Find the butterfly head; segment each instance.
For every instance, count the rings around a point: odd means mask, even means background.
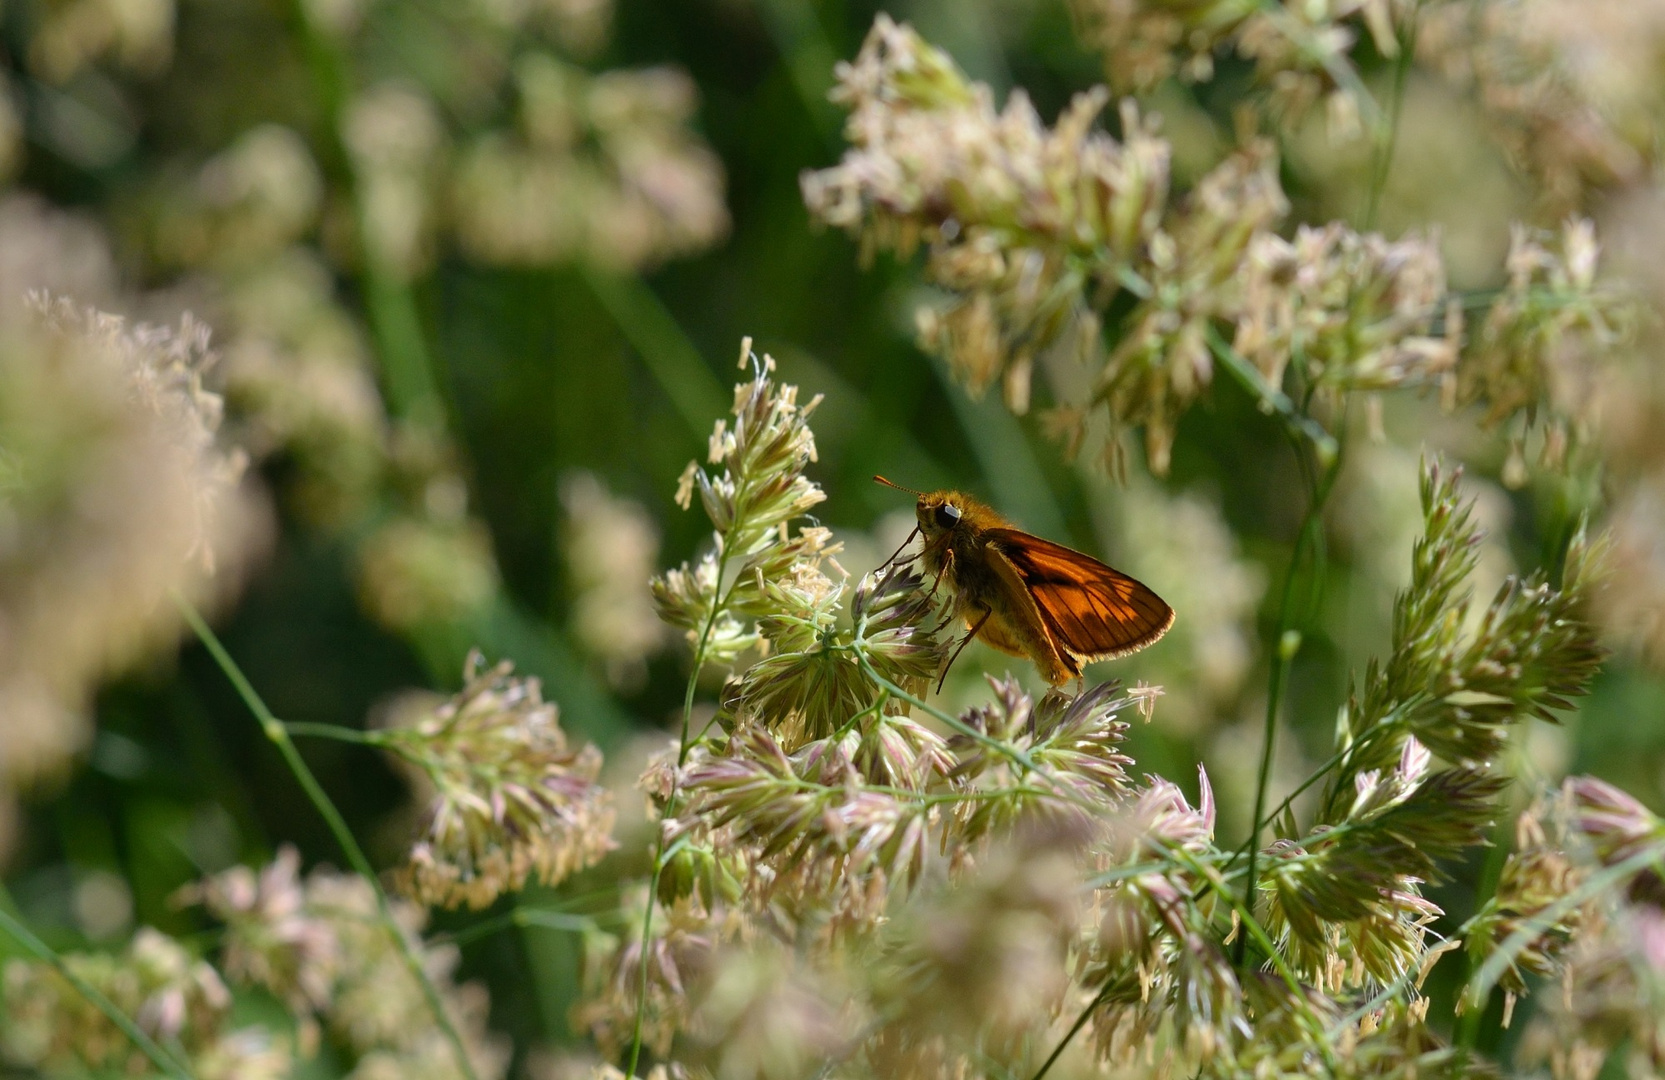
[[[965,519],[967,508],[966,500],[955,491],[939,491],[920,494],[916,506],[916,513],[921,531],[928,544],[960,527]]]
[[[984,529],[1005,524],[998,514],[969,495],[953,490],[925,492],[903,487],[882,477],[874,477],[877,482],[916,495],[916,516],[928,550],[951,535],[976,534]]]

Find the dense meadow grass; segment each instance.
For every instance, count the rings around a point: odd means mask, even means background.
[[[1665,1064],[1665,383],[1659,377],[1665,2],[1624,0],[526,0],[18,0],[0,8],[0,1066],[16,1076],[556,1080],[922,1077],[1656,1076]],[[1126,655],[1060,620],[1070,610],[1111,636],[1157,609],[1092,559],[1146,584],[1175,612],[1172,631]],[[1087,555],[1043,574],[1038,535]]]

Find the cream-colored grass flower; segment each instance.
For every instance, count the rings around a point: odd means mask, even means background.
[[[484,263],[533,266],[581,259],[627,271],[705,249],[726,235],[730,221],[722,198],[723,172],[719,161],[688,127],[699,99],[693,81],[678,69],[613,70],[595,76],[546,54],[529,54],[514,65],[520,100],[519,131],[496,131],[475,137],[460,150],[449,200],[463,251]]]
[[[140,74],[155,74],[171,61],[174,48],[175,0],[68,0],[48,6],[39,15],[28,50],[29,67],[51,83],[64,83],[95,63],[106,61]]]
[[[1508,282],[1477,329],[1456,373],[1457,399],[1484,409],[1483,424],[1512,427],[1514,467],[1505,471],[1504,481],[1518,487],[1527,478],[1520,451],[1528,429],[1540,424],[1544,432],[1540,460],[1547,467],[1562,467],[1571,449],[1588,444],[1598,370],[1623,335],[1630,313],[1617,293],[1598,279],[1599,247],[1592,222],[1573,218],[1556,235],[1521,227],[1514,229],[1506,265]]]
[[[461,1075],[445,1034],[434,1021],[433,1008],[380,915],[376,893],[364,878],[319,868],[302,878],[298,853],[285,846],[273,862],[259,871],[240,866],[187,888],[180,899],[200,904],[226,925],[221,958],[226,977],[237,987],[258,987],[274,995],[291,1010],[299,1025],[300,1050],[308,1056],[317,1052],[320,1039],[327,1038],[361,1080],[397,1076],[457,1080]],[[452,976],[460,957],[455,947],[429,945],[419,940],[426,913],[410,901],[392,902],[392,919],[417,953],[471,1059],[478,1080],[500,1080],[507,1066],[507,1046],[486,1029],[489,999],[480,984],[455,984]]]
[[[512,677],[508,661],[486,669],[478,652],[466,664],[464,689],[436,707],[398,709],[384,744],[421,770],[433,789],[425,825],[398,877],[403,890],[423,904],[483,908],[505,892],[521,889],[529,879],[550,885],[596,862],[613,847],[611,796],[597,781],[602,759],[593,745],[569,749],[554,703],[543,701],[537,679]]]
[[[560,494],[566,518],[562,532],[564,551],[573,593],[570,621],[577,640],[604,668],[609,684],[624,689],[639,687],[646,674],[646,661],[669,641],[665,626],[659,621],[647,582],[653,575],[659,549],[659,532],[642,504],[610,494],[597,476],[579,471],[563,479]]]
[[[1373,106],[1352,62],[1351,52],[1366,33],[1379,53],[1390,58],[1399,54],[1398,25],[1410,14],[1415,0],[1323,0],[1316,2],[1243,3],[1238,0],[1073,0],[1071,7],[1084,42],[1102,51],[1106,75],[1119,92],[1148,92],[1172,76],[1192,83],[1212,80],[1217,62],[1234,54],[1254,64],[1254,77],[1271,113],[1295,123],[1314,105],[1324,102],[1336,135],[1358,134],[1360,113]]]
[[[365,540],[358,551],[358,591],[364,608],[378,623],[396,632],[408,632],[422,627],[457,623],[483,610],[496,594],[499,578],[489,534],[481,523],[474,519],[436,520],[425,516],[403,515],[386,522]]]
[[[204,374],[213,361],[205,326],[187,317],[176,330],[127,325],[118,318],[40,299],[37,316],[0,326],[0,717],[0,787],[25,782],[60,765],[88,737],[86,710],[100,680],[173,643],[182,623],[171,593],[210,603],[229,591],[258,534],[252,504],[240,484],[243,456],[218,446],[221,400],[203,387]]]
[[[189,1062],[192,1074],[207,1080],[279,1080],[290,1075],[292,1056],[287,1043],[262,1027],[232,1028],[232,994],[214,968],[173,939],[149,927],[141,929],[121,954],[72,953],[64,957],[66,969],[101,993],[156,1043],[175,1049]],[[43,962],[14,959],[5,966],[3,994],[7,1019],[0,1042],[10,1061],[37,1069],[48,1075],[81,1075],[83,1071],[114,1075],[149,1075],[153,1066],[121,1030],[61,974]]]
[[[1645,182],[1659,157],[1655,135],[1661,117],[1662,59],[1665,54],[1665,8],[1646,0],[1485,0],[1475,3],[1429,5],[1416,42],[1419,59],[1477,97],[1488,118],[1488,133],[1499,143],[1512,163],[1534,183],[1537,195],[1550,215],[1589,211],[1602,192]]]

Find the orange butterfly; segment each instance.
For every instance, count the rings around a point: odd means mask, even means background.
[[[1175,612],[1148,587],[1089,556],[1016,529],[986,505],[958,491],[916,492],[876,476],[875,481],[917,495],[917,530],[924,538],[920,555],[924,568],[952,591],[954,617],[963,618],[970,631],[943,670],[942,676],[973,636],[1006,653],[1031,659],[1048,683],[1055,686],[1080,677],[1085,663],[1123,656],[1144,648],[1161,638],[1174,623]]]

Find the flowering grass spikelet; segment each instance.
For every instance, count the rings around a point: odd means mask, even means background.
[[[1298,355],[1312,383],[1331,391],[1391,389],[1404,386],[1435,385],[1456,365],[1462,330],[1461,316],[1448,319],[1444,336],[1432,336],[1435,320],[1446,313],[1445,269],[1435,238],[1407,237],[1395,242],[1375,234],[1361,235],[1334,222],[1323,228],[1300,226],[1291,242],[1269,233],[1257,236],[1246,264],[1244,317],[1239,321],[1233,346],[1260,369],[1272,386],[1284,384],[1284,365]]]
[[[687,1027],[693,1014],[692,998],[710,972],[718,946],[734,934],[736,928],[721,908],[708,909],[690,896],[662,906],[643,889],[625,898],[625,939],[598,931],[585,936],[584,997],[572,1010],[572,1025],[588,1032],[606,1056],[615,1057],[629,1044],[635,1019],[641,1017],[643,1042],[661,1056],[668,1055],[677,1033]],[[639,934],[643,924],[635,908],[652,902],[658,914],[646,939]],[[645,958],[647,977],[644,983],[639,977]]]
[[[178,0],[35,0],[9,9],[1,98],[0,350],[0,1068],[37,1076],[329,1080],[1172,1080],[1605,1080],[1665,1076],[1665,827],[1657,671],[1607,654],[1599,628],[1665,652],[1665,464],[1664,265],[1665,0],[1073,0],[1055,11],[941,0],[908,11],[976,49],[965,64],[881,13],[831,89],[847,145],[829,152],[816,89],[848,12],[789,0],[660,21],[601,0],[178,5]],[[690,341],[759,302],[774,326],[806,325],[812,383],[863,388],[826,413],[744,340],[732,400],[716,395]],[[1063,642],[1064,617],[1131,628],[1181,612],[1177,631],[1147,652],[1054,670],[996,656],[1018,636]],[[1105,567],[984,544],[995,505],[1048,535],[1086,540],[1163,591],[1068,594]],[[238,586],[266,517],[280,530],[273,571],[222,641],[195,610]],[[413,664],[463,671],[462,687],[401,694],[360,727],[326,721]],[[608,493],[599,475],[664,485],[691,450],[663,536],[683,550],[659,564],[660,512]],[[725,235],[724,168],[740,164],[739,244],[685,275],[642,276]],[[876,466],[928,486],[911,513],[844,489]],[[175,312],[187,300],[211,313],[224,359],[192,316],[163,331],[84,308]],[[796,191],[831,248],[780,231],[782,180]],[[286,834],[345,854],[354,874],[304,864]],[[409,782],[387,829],[387,797],[369,747]],[[237,694],[269,746],[218,723]],[[908,368],[896,308],[936,367]],[[975,593],[1031,603],[1025,632]],[[167,670],[182,614],[202,643]],[[671,460],[676,429],[723,416]],[[844,242],[867,278],[825,261]]]
[[[69,972],[96,988],[155,1041],[176,1048],[204,1080],[276,1080],[289,1075],[294,1063],[284,1042],[264,1027],[232,1027],[232,994],[213,966],[191,954],[181,943],[149,927],[141,928],[121,955],[74,953],[63,958]],[[13,959],[5,965],[3,994],[8,1018],[0,1046],[11,1061],[56,1075],[78,1073],[146,1074],[151,1064],[117,1027],[60,974],[42,962]]]
[[[285,847],[265,869],[237,867],[186,888],[179,899],[200,904],[226,927],[221,948],[221,966],[235,986],[263,988],[285,1004],[296,1017],[303,1054],[311,1057],[324,1037],[356,1067],[368,1067],[376,1076],[417,1075],[456,1080],[462,1075],[432,1018],[429,1002],[379,916],[375,892],[364,878],[319,868],[302,877],[298,852]],[[400,932],[413,940],[481,1080],[501,1080],[507,1064],[507,1047],[485,1029],[489,1000],[480,984],[455,984],[450,977],[460,958],[454,946],[427,945],[419,940],[426,913],[411,902],[395,901],[392,911]]]
[[[811,525],[791,532],[791,523],[826,497],[802,472],[816,457],[814,436],[806,421],[821,399],[799,405],[796,386],[778,384],[773,380],[774,361],[766,356],[756,364],[754,380],[736,386],[731,421],[719,419],[709,440],[708,463],[724,470],[714,475],[691,462],[676,496],[686,510],[696,493],[714,528],[712,547],[695,561],[653,579],[652,589],[662,620],[685,633],[690,643],[703,648],[702,660],[731,662],[759,641],[757,626],[745,622],[773,610],[768,591],[791,585],[794,598],[812,610],[824,606],[834,588],[820,570],[821,560],[837,552],[828,531]],[[744,341],[741,364],[751,359],[749,338]]]
[[[89,737],[86,712],[101,681],[172,644],[181,623],[169,593],[177,592],[205,604],[229,596],[260,538],[258,505],[240,484],[245,458],[219,439],[222,400],[204,384],[216,355],[209,350],[207,327],[187,316],[175,331],[141,324],[38,295],[30,299],[31,312],[9,319],[0,330],[0,604],[0,802],[14,786],[55,772]]]
[[[999,382],[1010,410],[1021,414],[1043,399],[1046,426],[1074,456],[1092,440],[1109,471],[1124,474],[1125,435],[1141,428],[1150,472],[1166,475],[1178,419],[1207,392],[1221,363],[1269,411],[1302,412],[1308,435],[1322,425],[1307,414],[1315,394],[1340,417],[1347,394],[1437,386],[1448,404],[1479,402],[1493,422],[1548,413],[1543,462],[1561,469],[1591,410],[1590,372],[1620,335],[1624,306],[1593,285],[1594,241],[1588,225],[1569,225],[1561,254],[1519,233],[1507,269],[1511,281],[1471,332],[1470,298],[1451,291],[1435,234],[1389,238],[1336,223],[1300,225],[1292,239],[1278,232],[1290,211],[1274,141],[1241,124],[1236,149],[1215,156],[1186,191],[1171,183],[1172,145],[1159,134],[1159,117],[1122,102],[1119,140],[1094,127],[1111,96],[1103,86],[1079,95],[1049,129],[1020,90],[997,110],[990,87],[973,81],[912,29],[880,14],[854,62],[840,65],[833,100],[848,109],[848,149],[839,165],[801,176],[802,195],[814,219],[857,237],[864,261],[880,250],[905,258],[926,246],[924,278],[947,294],[917,311],[920,346],[940,356],[974,394]],[[1362,22],[1383,55],[1403,58],[1401,31],[1416,24],[1415,7],[1403,0],[1318,5],[1079,0],[1080,21],[1112,57],[1111,83],[1145,89],[1181,67],[1195,81],[1213,77],[1212,56],[1227,43],[1258,64],[1277,109],[1297,114],[1325,95],[1342,127],[1356,127],[1360,108],[1378,112],[1349,56]],[[1033,375],[1041,361],[1052,385],[1037,388]],[[1095,369],[1087,380],[1072,373],[1070,361]]]
[[[538,680],[512,677],[513,666],[506,661],[487,668],[479,652],[473,652],[464,669],[464,687],[453,698],[419,715],[407,711],[386,733],[385,746],[419,768],[433,788],[425,825],[398,877],[403,889],[422,904],[484,908],[504,892],[521,890],[529,879],[550,885],[594,863],[613,848],[611,795],[595,781],[603,761],[593,745],[570,750],[554,704],[543,700]]]
[[[1456,943],[1441,932],[1442,909],[1423,890],[1490,835],[1506,781],[1496,766],[1509,729],[1529,717],[1550,719],[1585,689],[1602,653],[1582,615],[1605,545],[1575,535],[1555,586],[1542,576],[1508,580],[1485,608],[1470,604],[1480,534],[1452,469],[1423,470],[1423,534],[1395,614],[1391,655],[1369,669],[1341,714],[1339,754],[1308,782],[1328,781],[1306,828],[1287,807],[1276,814],[1280,837],[1248,863],[1217,845],[1214,788],[1200,768],[1195,800],[1164,777],[1133,778],[1125,738],[1130,711],[1148,717],[1160,688],[1109,682],[1033,698],[1015,678],[989,678],[990,700],[953,716],[925,700],[944,656],[940,608],[915,560],[895,559],[855,584],[829,576],[832,533],[790,520],[821,493],[802,475],[813,439],[764,361],[736,397],[737,423],[717,425],[708,455],[722,471],[689,467],[679,497],[690,506],[696,491],[717,530],[711,554],[656,583],[663,617],[692,636],[698,659],[741,659],[740,641],[759,657],[726,680],[713,719],[651,765],[642,782],[660,816],[652,913],[634,935],[592,934],[586,1001],[575,1014],[609,1053],[635,1041],[686,1066],[790,1074],[805,1057],[831,1060],[830,1075],[972,1075],[991,1066],[1034,1076],[1046,1047],[1091,1030],[1084,1076],[1165,1061],[1205,1077],[1438,1072],[1460,1055],[1428,1026],[1421,982]],[[1417,326],[1443,288],[1422,247],[1336,233],[1307,239],[1336,258],[1341,286],[1315,286],[1302,314],[1312,350],[1385,321]],[[1449,360],[1429,351],[1422,366],[1397,354],[1349,371],[1362,354],[1339,352],[1310,367],[1352,390],[1445,379]],[[1588,797],[1590,830],[1625,852],[1652,836],[1619,798]],[[767,478],[746,467],[761,430],[782,447]],[[744,567],[736,574],[724,554],[749,536]],[[926,62],[894,77],[942,77]],[[1384,348],[1409,347],[1389,331]]]
[[[1541,462],[1545,467],[1562,468],[1570,449],[1589,443],[1595,364],[1624,337],[1629,308],[1620,295],[1597,280],[1599,249],[1591,221],[1575,219],[1567,221],[1555,243],[1551,235],[1522,227],[1513,230],[1506,266],[1508,281],[1500,297],[1491,306],[1457,372],[1456,399],[1482,407],[1486,426],[1513,425],[1513,459],[1504,479],[1516,486],[1525,481],[1524,464],[1519,462],[1527,430],[1540,422],[1544,430]]]
[[[1605,653],[1581,613],[1602,570],[1604,542],[1579,532],[1569,545],[1559,588],[1538,576],[1507,579],[1469,630],[1470,597],[1464,586],[1476,563],[1480,534],[1472,519],[1472,503],[1462,499],[1458,489],[1461,470],[1424,465],[1421,493],[1426,532],[1414,551],[1411,583],[1395,605],[1392,655],[1384,667],[1372,662],[1365,675],[1363,693],[1352,695],[1337,725],[1345,757],[1323,798],[1326,807],[1339,809],[1355,776],[1391,765],[1411,736],[1447,762],[1485,765],[1496,758],[1510,724],[1532,717],[1548,721],[1583,693]]]
[[[1212,80],[1219,60],[1234,53],[1253,64],[1255,78],[1271,112],[1293,122],[1321,101],[1327,105],[1335,133],[1345,136],[1358,133],[1360,112],[1374,106],[1354,67],[1351,52],[1364,35],[1384,57],[1399,55],[1398,26],[1415,7],[1410,0],[1345,0],[1315,4],[1280,2],[1257,4],[1226,0],[1072,0],[1071,10],[1083,42],[1102,51],[1106,75],[1120,92],[1149,92],[1170,76],[1194,83]]]
[[[1657,5],[1616,0],[1486,0],[1482,3],[1429,5],[1415,45],[1418,59],[1455,85],[1477,97],[1487,116],[1486,128],[1512,165],[1532,182],[1547,219],[1588,210],[1605,193],[1643,182],[1659,153],[1648,133],[1660,118],[1660,76],[1656,60],[1665,42],[1665,20]]]

